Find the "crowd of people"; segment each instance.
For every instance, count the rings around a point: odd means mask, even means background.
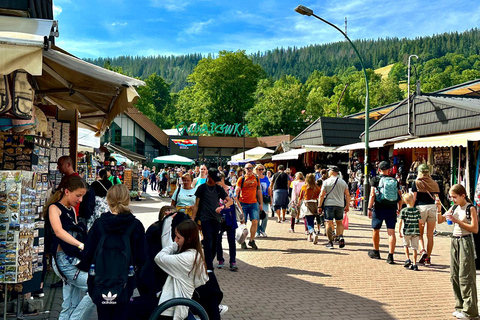
[[[129,192],[125,186],[111,183],[105,172],[100,172],[100,179],[90,187],[69,170],[64,170],[65,178],[47,206],[46,213],[47,228],[51,228],[51,244],[54,270],[64,281],[61,319],[84,319],[96,304],[99,319],[146,319],[158,304],[175,297],[193,298],[200,302],[212,319],[218,319],[227,307],[220,304],[223,296],[213,270],[226,268],[222,245],[223,234],[226,234],[229,256],[229,269],[236,273],[239,269],[236,259],[237,242],[240,238],[237,226],[250,225],[241,230],[244,235],[240,248],[258,250],[256,238],[267,237],[268,216],[274,217],[277,223],[286,223],[286,213],[292,214],[288,229],[292,233],[302,218],[307,240],[317,246],[320,236],[326,236],[326,248],[333,249],[346,247],[344,220],[350,208],[351,193],[337,165],[323,169],[317,165],[313,173],[296,172],[294,176],[282,165],[278,165],[277,172],[267,171],[264,165],[247,163],[243,168],[231,169],[227,172],[221,168],[208,168],[204,165],[187,170],[183,168],[166,168],[159,171],[145,167],[142,173],[145,185],[156,191],[159,182],[159,196],[165,196],[170,185],[171,204],[160,209],[158,220],[145,231],[129,208]],[[405,254],[405,267],[417,271],[419,264],[430,265],[434,241],[433,233],[436,223],[449,221],[454,224],[451,254],[451,279],[456,301],[453,315],[459,319],[478,317],[474,248],[472,234],[478,232],[478,220],[475,208],[471,204],[462,185],[454,185],[448,194],[455,205],[445,211],[438,198],[439,188],[430,176],[430,169],[426,164],[418,167],[419,174],[409,193],[402,193],[397,180],[389,176],[390,162],[383,161],[378,164],[378,175],[372,178],[368,210],[372,223],[372,249],[367,253],[371,259],[380,259],[380,230],[384,222],[387,226],[388,240],[387,264],[394,264],[397,218],[399,237],[403,239]],[[87,220],[91,221],[89,232],[80,237],[79,221],[84,215],[79,205],[91,190],[107,204],[106,211]],[[183,319],[191,316],[188,308],[178,306],[161,313],[164,319]],[[117,283],[103,273],[106,268],[126,275],[117,277]],[[136,286],[141,296],[130,299]],[[167,180],[167,186],[161,184],[164,176]]]

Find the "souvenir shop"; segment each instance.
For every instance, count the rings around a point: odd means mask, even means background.
[[[0,290],[5,298],[3,313],[14,312],[19,316],[28,310],[27,305],[33,303],[28,297],[41,286],[42,273],[45,269],[44,260],[45,245],[43,213],[49,191],[60,183],[62,176],[57,169],[57,158],[66,155],[71,156],[75,161],[77,153],[78,127],[83,127],[100,134],[106,130],[114,117],[136,102],[138,95],[133,86],[145,85],[143,81],[124,76],[87,63],[54,46],[51,41],[45,41],[53,28],[51,20],[1,16],[2,20],[10,20],[2,26],[10,28],[11,41],[4,39],[0,45],[0,148]],[[27,26],[27,30],[45,31],[44,36],[33,35],[29,40],[14,38],[26,34],[15,30]],[[93,165],[90,173],[87,178],[93,178]],[[13,310],[14,301],[17,308]]]
[[[465,186],[468,194],[473,199],[478,188],[479,147],[480,133],[479,129],[480,117],[480,99],[476,97],[470,97],[429,94],[418,94],[412,97],[410,105],[405,101],[401,102],[382,118],[370,126],[370,163],[369,168],[371,176],[377,175],[376,169],[379,162],[385,160],[391,163],[391,175],[396,176],[405,191],[409,190],[412,182],[417,178],[417,166],[423,163],[430,165],[433,179],[439,184],[441,191],[440,199],[448,206],[448,191],[453,184],[460,183]],[[338,149],[350,150],[349,163],[350,177],[359,182],[363,180],[364,151],[364,142],[358,144],[346,145]],[[478,190],[476,195],[478,200]]]

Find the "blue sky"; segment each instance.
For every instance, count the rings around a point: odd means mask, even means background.
[[[83,0],[54,0],[55,19],[59,20],[60,36],[57,40],[57,45],[81,58],[112,57],[123,55],[174,55],[194,53],[217,53],[221,50],[245,50],[249,53],[291,46],[297,47],[341,41],[342,37],[338,31],[314,18],[300,15],[293,10],[299,3],[309,7],[318,15],[343,28],[345,16],[348,20],[348,34],[351,39],[373,39],[389,37],[412,38],[453,31],[461,32],[479,26],[480,20],[480,6],[473,5],[471,1],[385,0],[324,0],[320,1],[260,0]]]

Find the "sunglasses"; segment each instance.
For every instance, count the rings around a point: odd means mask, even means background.
[[[253,167],[247,167],[244,169],[249,170],[253,170]]]
[[[265,171],[265,169],[259,168],[258,171]]]

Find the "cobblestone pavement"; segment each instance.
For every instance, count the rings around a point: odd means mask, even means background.
[[[317,246],[306,240],[303,224],[296,224],[296,233],[289,233],[290,222],[276,223],[276,219],[270,217],[267,229],[268,238],[257,238],[258,250],[249,249],[243,250],[237,245],[237,264],[240,270],[234,273],[226,269],[215,271],[224,294],[224,303],[228,305],[229,310],[222,319],[249,320],[278,320],[327,319],[452,319],[454,300],[449,277],[449,238],[445,236],[436,236],[431,267],[420,266],[419,272],[404,269],[403,264],[405,259],[401,245],[401,239],[397,237],[397,245],[395,257],[395,265],[386,264],[387,237],[385,228],[381,233],[381,260],[372,260],[367,255],[367,251],[371,249],[371,235],[370,220],[356,211],[350,211],[350,228],[345,233],[346,247],[340,250],[336,244],[333,250],[325,248],[326,237],[320,236]],[[169,203],[171,199],[161,199],[157,196],[131,204],[136,215],[147,227],[157,219],[159,207]],[[39,319],[57,319],[62,299],[61,289],[46,289],[45,306],[51,313],[38,316]],[[450,227],[439,225],[437,230],[447,233]],[[227,262],[228,258],[227,240],[223,239]],[[47,281],[47,287],[54,280],[52,275]]]

